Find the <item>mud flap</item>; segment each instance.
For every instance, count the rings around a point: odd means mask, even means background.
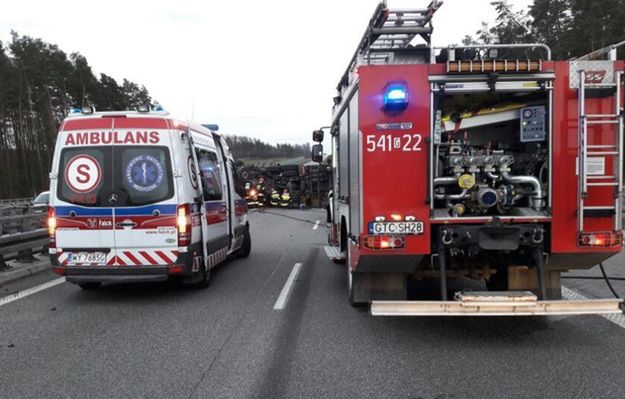
[[[407,276],[403,273],[353,273],[353,278],[354,302],[361,303],[368,303],[375,300],[382,301],[392,301],[405,300],[407,297]]]

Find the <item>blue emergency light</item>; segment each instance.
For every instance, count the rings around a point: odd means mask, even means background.
[[[405,82],[394,82],[388,84],[385,89],[383,99],[383,105],[384,111],[391,112],[400,112],[405,110],[408,106],[408,92],[407,87]]]

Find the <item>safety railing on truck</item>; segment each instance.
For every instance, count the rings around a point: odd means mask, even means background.
[[[35,261],[34,254],[39,253],[46,254],[49,241],[48,231],[46,226],[47,212],[47,205],[26,205],[4,206],[0,207],[0,270],[9,268],[6,262],[14,259],[20,262]]]

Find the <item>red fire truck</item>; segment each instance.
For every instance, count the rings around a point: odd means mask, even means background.
[[[621,252],[623,241],[622,227],[624,62],[617,61],[614,47],[577,60],[553,61],[548,46],[535,44],[455,46],[440,49],[431,45],[432,17],[443,2],[433,1],[424,9],[389,10],[383,1],[377,8],[356,51],[338,86],[330,129],[334,186],[329,208],[331,224],[329,256],[347,261],[349,301],[355,305],[369,305],[372,315],[525,315],[619,313],[619,300],[571,300],[573,293],[561,285],[561,272],[574,269],[588,269]],[[316,131],[318,142],[323,132]],[[313,150],[320,155],[319,144]]]

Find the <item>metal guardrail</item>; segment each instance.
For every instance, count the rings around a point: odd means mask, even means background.
[[[26,198],[6,199],[0,199],[0,207],[14,206],[18,205],[22,205],[31,203],[34,198],[32,197],[24,197]]]
[[[0,270],[9,268],[5,261],[15,259],[21,262],[35,261],[33,254],[39,252],[43,254],[47,253],[47,247],[49,243],[49,239],[46,225],[47,211],[47,206],[22,204],[24,205],[0,206]]]

